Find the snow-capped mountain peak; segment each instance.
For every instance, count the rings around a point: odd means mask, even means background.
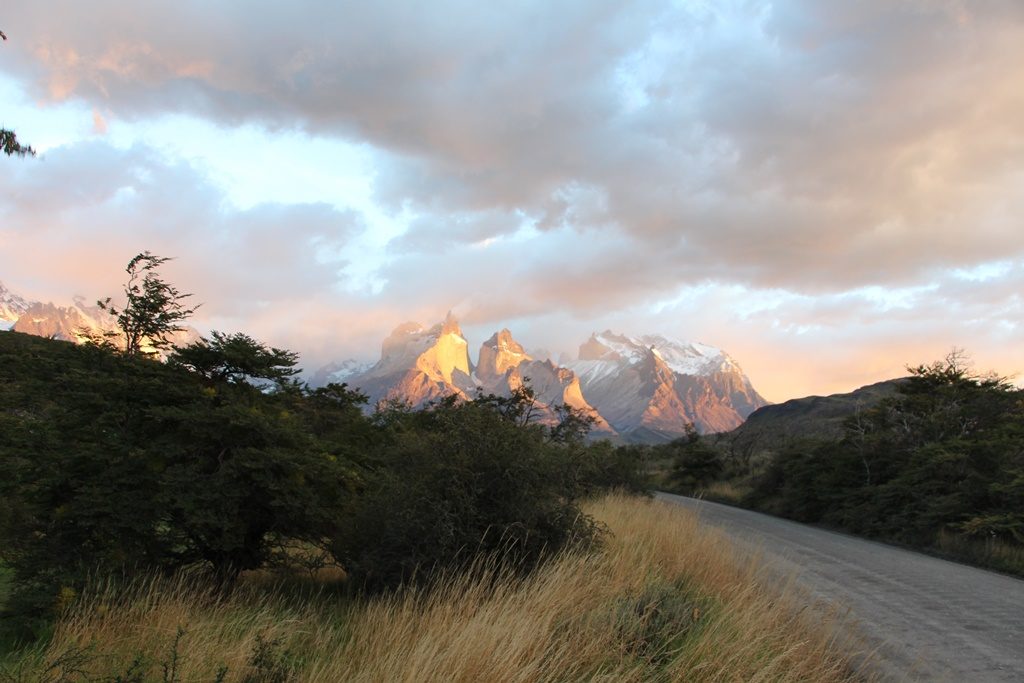
[[[347,359],[342,361],[330,363],[320,368],[313,376],[310,382],[313,386],[325,386],[332,383],[340,384],[345,383],[352,377],[366,372],[374,363],[361,361],[354,359]]]
[[[9,330],[16,322],[33,304],[22,297],[9,290],[0,281],[0,330]]]
[[[748,414],[765,403],[738,366],[723,350],[705,344],[681,341],[657,334],[630,336],[607,331],[594,334],[580,346],[579,360],[566,364],[579,378],[585,398],[622,434],[637,430],[649,436],[654,433],[666,435],[683,433],[687,423],[693,423],[702,431],[723,431],[739,425]]]

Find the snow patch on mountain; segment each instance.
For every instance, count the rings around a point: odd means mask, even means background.
[[[330,363],[318,369],[309,382],[312,387],[321,387],[333,383],[339,384],[348,382],[350,378],[363,374],[369,370],[374,364],[373,362],[361,361],[354,359],[346,359],[346,360]]]
[[[688,423],[693,423],[701,432],[724,431],[740,425],[748,414],[765,403],[753,388],[737,363],[722,350],[706,344],[687,342],[656,334],[629,336],[607,330],[593,335],[580,346],[578,360],[566,364],[579,378],[584,398],[598,410],[620,434],[641,433],[645,435],[660,434],[667,438],[683,433]]]
[[[0,282],[0,330],[6,331],[11,329],[20,317],[32,306],[34,302],[30,302],[6,288],[2,282]]]

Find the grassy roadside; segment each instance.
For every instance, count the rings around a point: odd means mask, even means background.
[[[969,538],[940,529],[931,542],[912,543],[882,535],[859,534],[838,526],[821,523],[798,522],[857,538],[875,541],[955,562],[1019,578],[1024,578],[1024,548],[993,538]],[[759,507],[749,504],[746,499],[752,488],[748,483],[742,480],[714,482],[696,491],[685,490],[669,485],[655,489],[710,501],[777,517],[781,519],[792,519],[769,507]]]
[[[588,511],[612,532],[600,553],[561,555],[528,578],[518,579],[484,567],[475,578],[454,577],[429,591],[406,590],[384,597],[353,601],[333,596],[326,590],[313,598],[267,591],[254,584],[223,600],[186,581],[140,585],[131,596],[103,594],[82,601],[60,621],[49,644],[8,658],[3,666],[12,680],[85,680],[270,681],[661,681],[687,680],[836,681],[857,680],[847,653],[850,644],[839,641],[834,623],[798,610],[798,601],[766,583],[755,559],[741,555],[721,534],[700,526],[695,516],[673,505],[614,495],[589,504]]]

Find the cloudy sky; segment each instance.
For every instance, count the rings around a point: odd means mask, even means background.
[[[935,360],[954,346],[966,348],[980,370],[1024,371],[1024,7],[1020,0],[833,0],[626,2],[410,2],[10,0],[0,14],[0,123],[41,152],[35,159],[0,159],[0,281],[26,297],[61,302],[116,294],[126,261],[141,249],[176,257],[165,275],[204,304],[195,322],[202,329],[239,330],[299,351],[310,369],[328,360],[377,355],[381,338],[403,320],[436,321],[453,308],[474,348],[500,326],[508,326],[526,347],[573,352],[592,330],[656,332],[720,346],[732,353],[769,400],[849,389],[898,374],[906,364]]]

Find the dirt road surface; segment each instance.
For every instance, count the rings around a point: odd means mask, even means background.
[[[658,498],[695,510],[707,524],[719,527],[731,536],[758,549],[785,577],[794,575],[817,598],[850,611],[851,624],[873,653],[871,659],[885,680],[981,683],[992,681],[1024,681],[1024,581],[902,549],[745,510],[660,492]]]

